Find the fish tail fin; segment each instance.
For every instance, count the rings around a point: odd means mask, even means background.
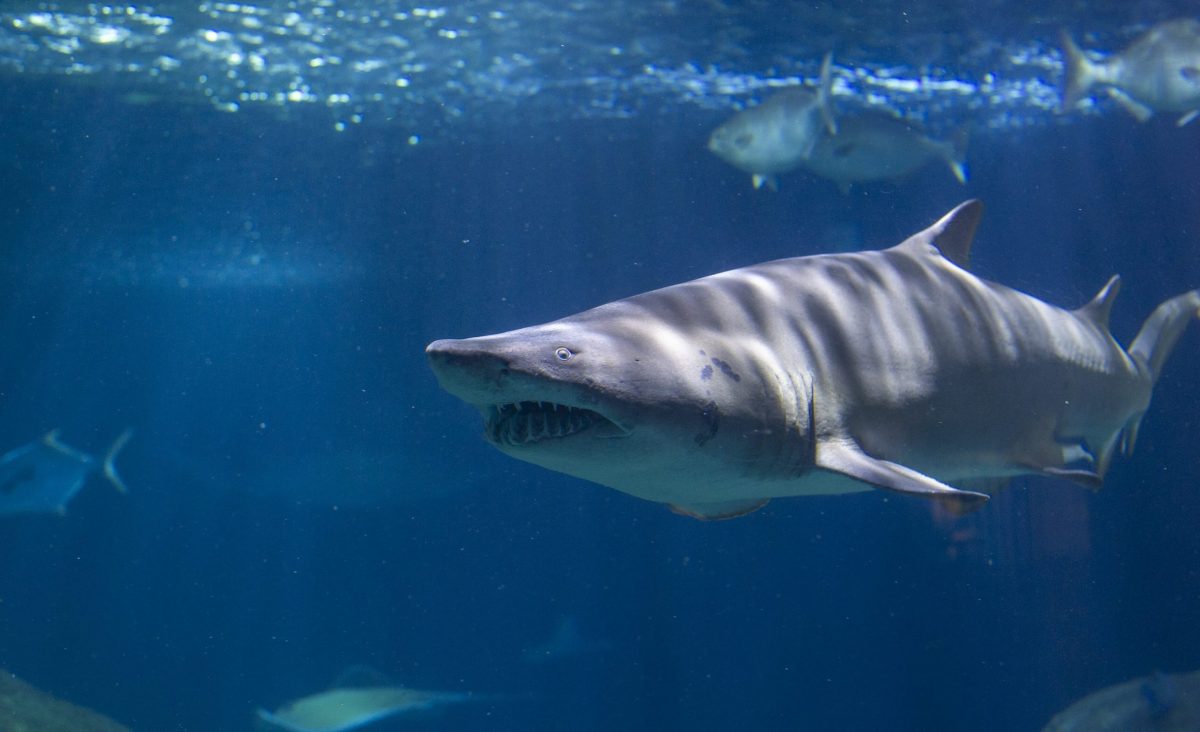
[[[823,58],[820,69],[819,84],[817,92],[817,102],[825,127],[831,135],[836,135],[838,131],[837,125],[832,106],[832,62],[833,54],[831,50]]]
[[[1182,334],[1192,320],[1200,317],[1200,288],[1174,297],[1160,304],[1147,319],[1128,350],[1131,357],[1148,370],[1153,380],[1157,381],[1161,373],[1162,367]]]
[[[765,186],[769,190],[773,192],[778,192],[779,188],[777,176],[769,174],[752,174],[752,184],[755,190],[759,190]]]
[[[127,493],[128,489],[116,470],[115,463],[115,458],[125,446],[133,435],[133,429],[129,428],[119,435],[114,441],[105,454],[102,463],[102,470],[106,479],[121,493]]]
[[[943,156],[953,175],[960,184],[966,184],[969,173],[966,158],[967,147],[969,140],[969,129],[964,126],[955,131],[951,138],[943,144]]]
[[[1064,58],[1065,73],[1059,112],[1066,113],[1086,96],[1091,87],[1099,80],[1098,68],[1096,64],[1090,61],[1066,30],[1061,30],[1060,37]]]

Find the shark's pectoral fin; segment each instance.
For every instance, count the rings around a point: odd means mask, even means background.
[[[1200,110],[1192,110],[1182,115],[1175,124],[1179,127],[1185,126],[1194,120],[1200,114]]]
[[[816,449],[816,463],[818,467],[842,474],[877,487],[906,494],[946,500],[955,503],[960,511],[968,511],[978,507],[988,500],[987,494],[959,490],[928,476],[899,464],[869,456],[850,440],[822,441]]]
[[[749,514],[763,507],[769,502],[767,498],[719,502],[686,504],[670,504],[670,509],[677,514],[703,520],[719,520],[735,518]]]

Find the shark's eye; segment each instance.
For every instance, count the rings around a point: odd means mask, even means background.
[[[563,362],[569,361],[575,354],[569,348],[563,347],[558,347],[554,352],[555,357],[558,361]]]

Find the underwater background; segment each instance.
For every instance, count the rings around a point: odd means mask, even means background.
[[[1035,730],[1086,693],[1135,677],[1200,669],[1200,442],[1200,328],[1186,332],[1159,382],[1132,458],[1115,462],[1101,492],[1043,478],[1022,478],[981,510],[959,520],[934,513],[925,502],[882,494],[780,499],[744,519],[702,523],[615,491],[510,459],[485,443],[478,414],[438,388],[422,352],[427,342],[536,324],[639,292],[771,258],[891,246],[972,196],[988,206],[973,252],[973,272],[1070,309],[1086,302],[1114,272],[1124,277],[1112,331],[1126,345],[1153,306],[1200,283],[1200,125],[1176,126],[1173,114],[1140,123],[1102,96],[1059,115],[1060,27],[1089,47],[1114,52],[1156,22],[1200,13],[1200,3],[900,3],[476,2],[437,6],[319,0],[103,4],[6,0],[0,14],[0,453],[60,428],[62,442],[96,456],[130,426],[134,437],[117,459],[127,495],[93,475],[64,514],[0,515],[0,666],[44,690],[142,730],[253,730],[256,711],[327,689],[344,669],[367,667],[406,687],[476,694],[469,701],[377,723],[378,730]],[[771,93],[768,80],[813,81],[822,54],[833,49],[838,113],[874,108],[920,122],[933,136],[970,129],[968,184],[935,163],[902,180],[838,187],[801,171],[781,176],[779,192],[763,190],[704,148],[710,132],[736,110]]]

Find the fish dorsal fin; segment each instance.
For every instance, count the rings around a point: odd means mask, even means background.
[[[974,236],[983,212],[983,204],[977,199],[971,199],[957,206],[933,225],[902,242],[897,248],[912,251],[927,252],[930,247],[958,266],[967,269],[969,265],[970,251]]]
[[[1113,304],[1120,289],[1121,283],[1119,275],[1114,275],[1101,289],[1091,301],[1075,311],[1076,314],[1088,320],[1104,331],[1108,331]]]

